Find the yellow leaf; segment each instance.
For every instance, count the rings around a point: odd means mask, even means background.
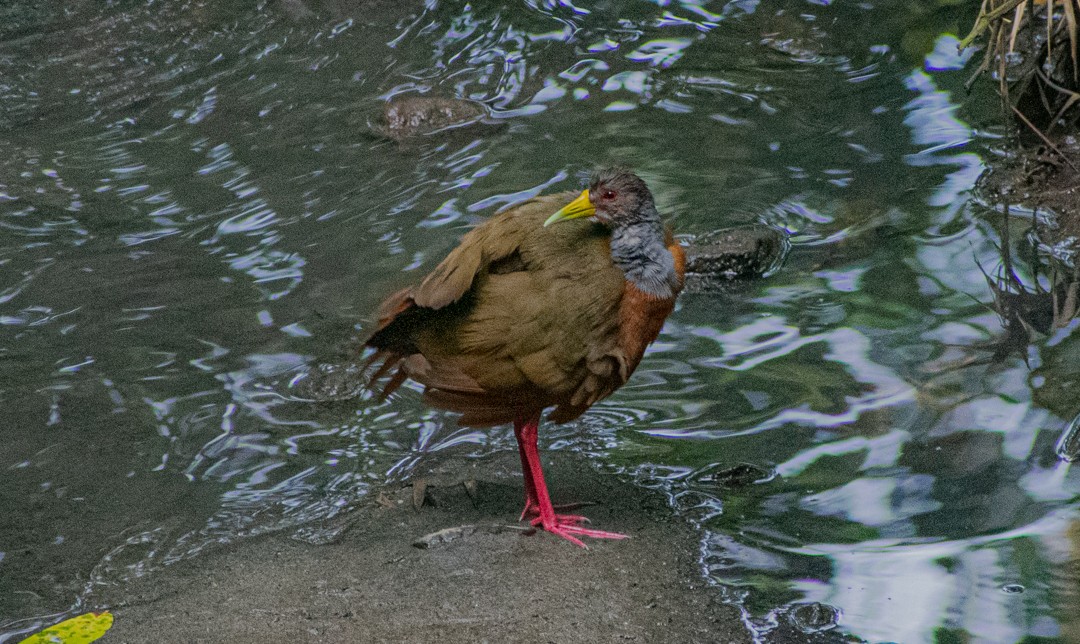
[[[113,622],[113,616],[108,611],[98,613],[88,613],[65,620],[23,640],[18,644],[88,644],[100,638],[110,629]]]

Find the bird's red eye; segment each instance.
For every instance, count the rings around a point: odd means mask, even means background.
[[[613,190],[603,190],[601,193],[601,198],[605,200],[611,200],[615,198],[616,194]]]

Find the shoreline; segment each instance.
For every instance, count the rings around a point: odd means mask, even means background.
[[[239,542],[177,564],[123,587],[97,593],[92,602],[109,608],[116,619],[104,642],[139,642],[168,633],[168,640],[190,642],[408,642],[606,641],[751,642],[738,608],[720,602],[720,591],[702,580],[696,559],[699,538],[687,521],[677,518],[658,495],[599,470],[580,455],[562,451],[542,454],[555,500],[596,502],[583,510],[597,529],[625,532],[630,540],[590,540],[588,551],[546,533],[524,534],[518,519],[522,492],[517,453],[503,452],[479,460],[453,454],[441,455],[412,476],[416,485],[384,490],[345,515],[340,534],[328,545],[314,545],[277,533]],[[417,548],[412,542],[440,531],[450,540],[434,539],[428,548]]]

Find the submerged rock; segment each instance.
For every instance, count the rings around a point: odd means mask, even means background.
[[[751,225],[724,229],[695,238],[688,247],[686,272],[689,278],[688,282],[699,289],[707,290],[714,287],[722,287],[725,282],[763,277],[775,272],[783,263],[790,248],[790,242],[786,231],[766,225]]]
[[[757,483],[762,483],[770,481],[776,476],[776,471],[750,463],[740,463],[736,465],[716,472],[706,479],[719,487],[732,488],[741,488]]]
[[[794,604],[788,614],[791,623],[804,633],[815,633],[835,628],[839,621],[841,614],[840,610],[833,606],[818,602]]]
[[[347,362],[338,364],[320,363],[301,373],[290,382],[290,387],[297,396],[318,402],[325,402],[347,400],[360,396],[365,389],[366,381],[363,365],[353,362]]]
[[[409,95],[394,98],[385,104],[381,123],[372,126],[372,130],[381,135],[399,142],[411,138],[484,123],[490,123],[488,109],[482,104],[462,99],[431,96],[421,96]]]

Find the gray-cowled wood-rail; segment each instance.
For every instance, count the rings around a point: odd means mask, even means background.
[[[365,343],[376,350],[370,362],[382,362],[370,380],[389,377],[382,391],[385,397],[409,377],[425,386],[424,400],[429,404],[461,414],[462,426],[490,426],[513,422],[524,474],[525,506],[522,518],[531,517],[531,524],[584,546],[578,537],[625,538],[622,534],[584,528],[582,515],[556,513],[548,494],[537,449],[538,427],[543,410],[554,407],[548,419],[558,424],[573,420],[624,384],[638,365],[647,346],[656,338],[683,285],[684,253],[662,221],[647,185],[629,170],[616,168],[599,171],[580,195],[565,193],[536,197],[503,211],[465,235],[458,246],[419,284],[391,295],[380,307],[376,329]]]

